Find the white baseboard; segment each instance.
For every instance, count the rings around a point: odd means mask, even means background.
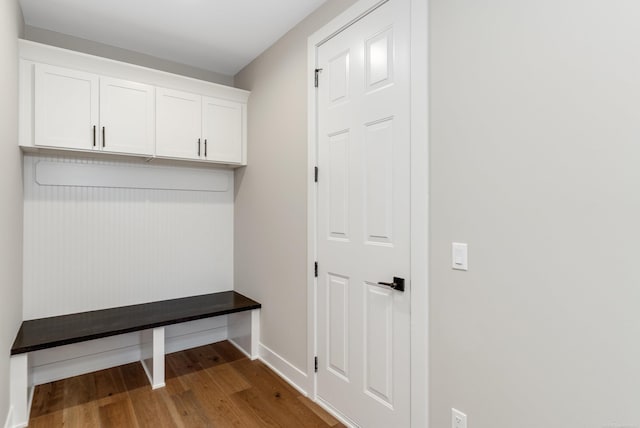
[[[4,428],[13,428],[12,425],[12,419],[13,407],[14,406],[10,405],[8,411],[6,419],[4,426]]]
[[[167,337],[165,345],[165,353],[168,354],[209,344],[226,340],[228,335],[226,326],[212,329],[171,337]]]
[[[358,425],[347,417],[342,414],[326,402],[319,397],[316,397],[316,403],[325,410],[347,427],[350,428],[359,428],[359,425]]]
[[[62,379],[80,375],[141,360],[140,332],[128,334],[63,346],[33,353],[33,365],[31,369],[33,385],[38,385]],[[172,330],[168,328],[165,346],[165,353],[171,353],[228,339],[227,332],[226,319],[221,317],[213,324],[204,320],[195,321],[176,325]]]
[[[308,385],[308,376],[302,371],[293,365],[278,354],[260,342],[259,347],[259,359],[279,376],[306,397],[309,395],[302,385]],[[357,424],[339,412],[330,405],[318,397],[316,397],[316,403],[346,426],[350,428],[360,428]],[[236,344],[235,345],[246,354],[246,352]]]
[[[305,396],[309,396],[303,385],[308,385],[307,375],[302,371],[290,363],[282,357],[261,343],[259,345],[259,359],[266,365],[293,387]]]
[[[247,358],[252,359],[252,356],[238,343],[233,339],[229,337],[229,338],[226,339],[233,345],[247,357]]]

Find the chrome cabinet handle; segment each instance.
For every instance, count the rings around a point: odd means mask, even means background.
[[[198,138],[198,150],[197,152],[199,157],[201,154],[201,149],[200,151],[201,145],[201,140],[202,139]]]
[[[102,130],[102,147],[104,148],[106,145],[105,128],[103,125]]]
[[[379,285],[384,285],[396,290],[403,292],[405,291],[405,282],[404,278],[394,277],[392,282],[391,283],[387,282],[378,282]]]
[[[96,147],[96,127],[94,124],[93,129],[93,147]]]
[[[204,156],[207,157],[207,139],[205,139],[204,142]]]

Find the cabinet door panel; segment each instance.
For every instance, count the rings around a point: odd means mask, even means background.
[[[161,88],[156,88],[156,155],[188,159],[198,159],[198,141],[201,137],[202,123],[202,97],[195,94]],[[203,141],[201,141],[200,151],[203,156]]]
[[[58,147],[87,150],[91,150],[93,146],[93,128],[98,125],[98,75],[46,65],[35,64],[35,80],[34,111],[35,115],[34,140],[35,145]]]
[[[242,106],[240,103],[208,97],[203,97],[203,138],[207,141],[206,160],[235,163],[242,163]]]
[[[100,77],[100,106],[101,146],[103,151],[124,153],[152,155],[154,151],[155,127],[154,96],[154,88],[148,85],[116,79]]]

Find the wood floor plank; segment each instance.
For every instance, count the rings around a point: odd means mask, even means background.
[[[247,358],[245,354],[241,351],[238,348],[228,341],[221,341],[211,345],[216,352],[227,362],[231,362],[242,359]]]
[[[99,405],[95,402],[89,402],[82,405],[67,407],[63,410],[63,425],[71,427],[95,428],[99,428],[101,424],[99,416]]]
[[[65,407],[80,405],[90,402],[96,399],[96,389],[93,376],[95,374],[91,373],[62,380],[64,387],[64,397]]]
[[[230,364],[239,370],[252,386],[260,391],[266,396],[271,398],[270,403],[274,405],[281,410],[286,408],[288,413],[300,421],[298,426],[305,427],[317,427],[328,426],[325,422],[316,415],[317,414],[300,402],[297,397],[301,394],[259,361],[252,361],[245,359]]]
[[[129,392],[129,396],[136,419],[140,428],[152,427],[173,428],[180,426],[177,422],[180,419],[173,403],[169,406],[169,400],[165,400],[162,393],[165,390],[153,390],[149,391],[140,389]]]
[[[38,386],[35,390],[34,393],[31,410],[31,417],[36,418],[62,410],[65,404],[64,399],[64,382],[60,381],[58,382],[53,382]]]
[[[180,353],[166,355],[165,364],[165,387],[170,395],[180,394],[188,389],[182,382],[181,375],[193,371],[193,367],[189,369],[183,365],[187,364],[191,364],[190,359],[185,356],[178,355]]]
[[[30,418],[29,423],[29,428],[40,428],[63,427],[63,414],[64,410],[59,410],[54,412],[49,412],[41,416],[35,417]]]
[[[221,365],[227,363],[218,353],[214,347],[210,345],[205,346],[199,347],[187,350],[182,352],[186,353],[191,361],[197,362],[202,369],[205,369]]]
[[[201,405],[199,400],[192,390],[188,390],[179,394],[173,395],[172,398],[178,411],[178,413],[184,425],[188,427],[209,427],[213,426],[212,422],[210,421]]]
[[[274,417],[274,411],[268,406],[261,402],[261,398],[258,392],[253,388],[248,388],[231,395],[231,398],[242,413],[247,415],[258,422],[259,426],[264,427],[281,427],[277,413]]]
[[[227,341],[166,355],[166,387],[153,390],[140,363],[134,363],[37,386],[35,390],[29,427],[60,427],[105,428],[114,427],[154,427],[181,428],[204,427],[228,428],[299,427],[343,427],[336,419],[325,413],[323,409],[308,400],[259,361],[251,361]]]
[[[162,388],[155,391],[157,395],[170,415],[171,423],[173,423],[179,428],[188,428],[183,423],[177,408],[169,393],[167,388]]]
[[[127,390],[125,383],[120,370],[115,370],[109,369],[107,370],[103,370],[93,373],[93,382],[95,386],[95,395],[96,399],[100,399],[119,395],[120,394],[126,394]]]
[[[338,420],[328,413],[323,409],[316,403],[312,401],[307,397],[301,395],[298,398],[298,400],[312,411],[326,423],[330,427],[341,427],[343,426]]]
[[[170,365],[177,377],[192,373],[203,369],[199,362],[196,354],[190,350],[186,351],[178,352],[166,355],[166,365]]]
[[[123,365],[116,368],[121,374],[122,379],[126,389],[130,392],[137,389],[145,389],[150,388],[149,380],[148,379],[141,364],[137,362]]]
[[[201,405],[206,412],[215,427],[249,427],[258,426],[250,419],[246,418],[220,386],[211,378],[208,371],[202,369],[202,371],[183,376],[184,381],[199,399]]]
[[[121,400],[99,407],[98,411],[101,428],[118,428],[122,427],[137,428],[138,426],[136,418],[133,412],[133,409],[129,400]]]
[[[230,364],[224,364],[207,369],[208,373],[215,383],[228,395],[235,393],[248,388],[251,386],[243,376]]]

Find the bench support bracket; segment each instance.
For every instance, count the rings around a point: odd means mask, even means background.
[[[254,309],[250,311],[230,314],[228,320],[228,340],[245,353],[250,359],[254,360],[259,357],[260,321],[260,309]]]
[[[10,363],[10,396],[12,416],[11,424],[12,428],[25,427],[28,425],[29,412],[33,391],[29,376],[28,353],[24,353],[11,356]]]
[[[141,362],[153,389],[161,388],[165,386],[165,327],[159,327],[151,330],[146,330],[141,333],[142,351],[142,357]]]

